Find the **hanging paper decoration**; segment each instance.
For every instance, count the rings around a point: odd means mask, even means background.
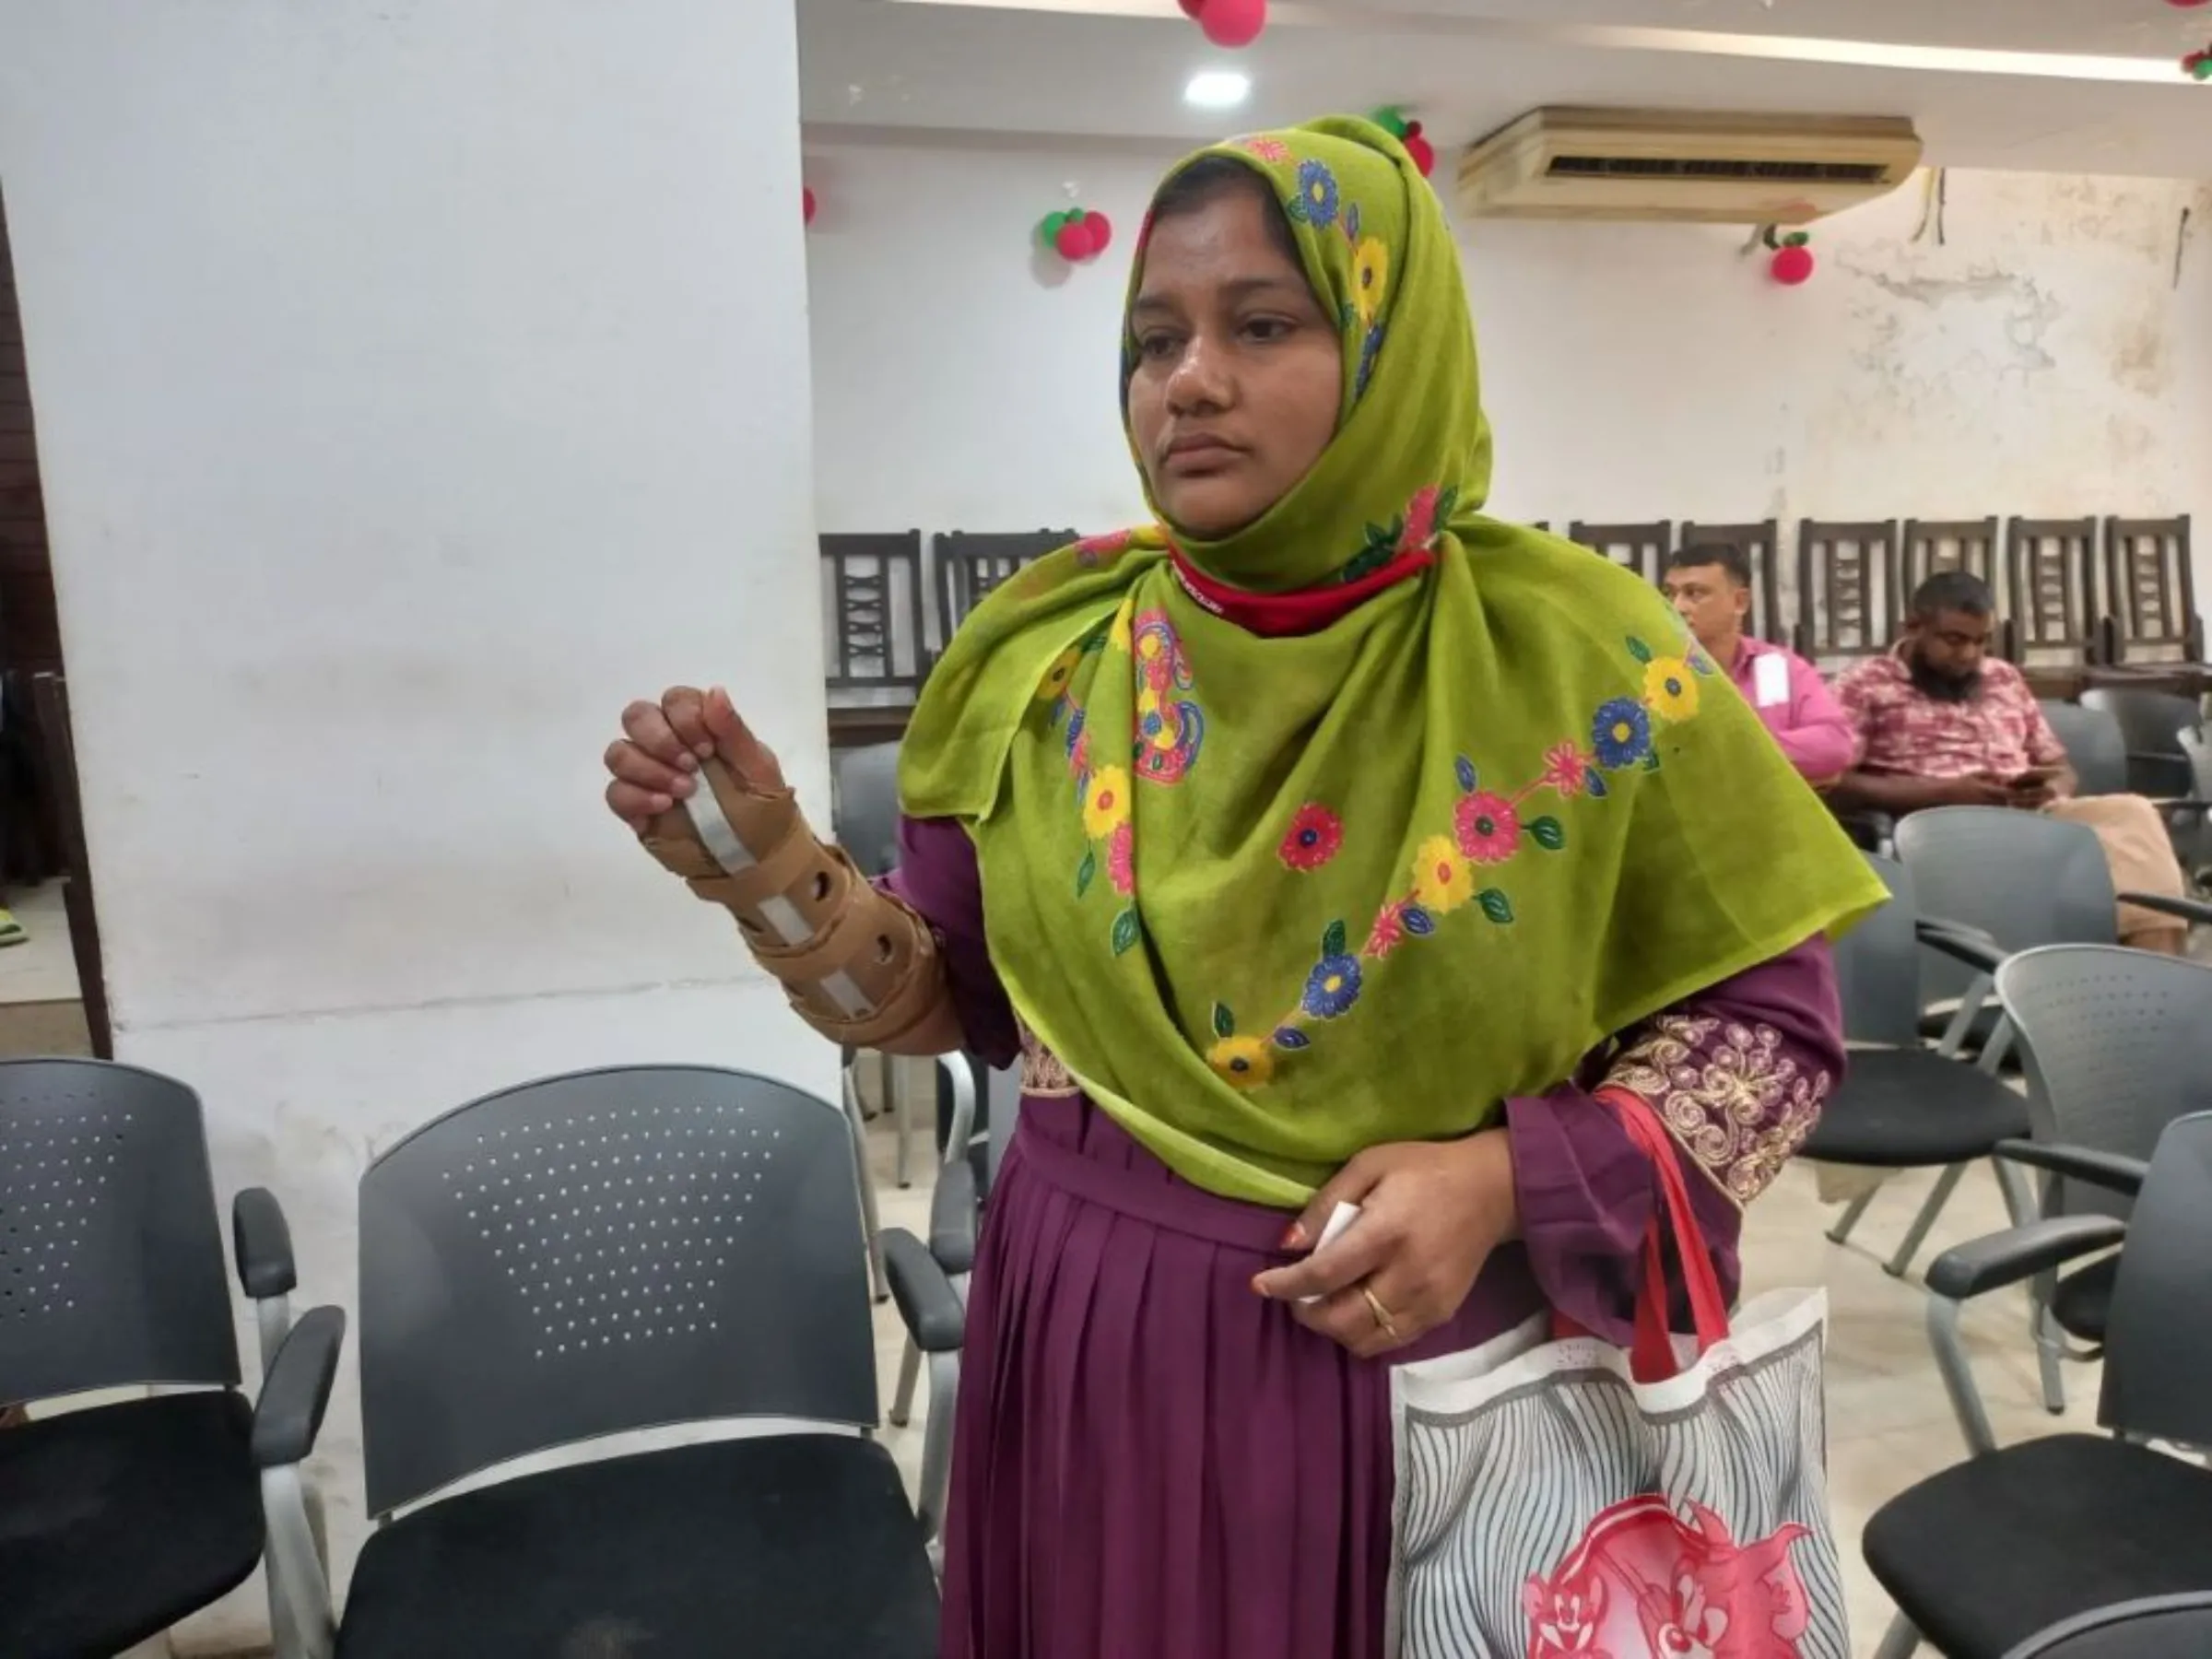
[[[818,205],[816,195],[810,187],[803,187],[803,222],[809,227],[817,216]]]
[[[1196,22],[1210,43],[1226,48],[1242,48],[1257,39],[1266,26],[1267,0],[1178,0],[1182,11]]]
[[[1077,208],[1051,213],[1041,222],[1038,233],[1040,241],[1071,264],[1088,261],[1103,253],[1110,244],[1112,233],[1111,222],[1103,213]]]
[[[1784,236],[1779,234],[1775,227],[1768,226],[1762,239],[1766,246],[1773,251],[1769,275],[1780,285],[1794,287],[1805,283],[1814,274],[1816,260],[1809,248],[1809,233],[1795,230]]]
[[[1420,122],[1407,120],[1399,107],[1388,106],[1374,112],[1371,119],[1401,141],[1424,178],[1430,177],[1435,162],[1435,154],[1432,147],[1426,138]]]

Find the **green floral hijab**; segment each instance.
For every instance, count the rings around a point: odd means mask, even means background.
[[[1420,550],[1435,562],[1304,637],[1263,638],[1211,613],[1176,576],[1161,526],[1090,539],[1031,565],[978,607],[931,678],[907,738],[901,781],[908,813],[965,821],[978,848],[990,949],[1019,1018],[1098,1102],[1182,1175],[1230,1197],[1296,1206],[1358,1150],[1381,1142],[1465,1135],[1491,1121],[1506,1099],[1555,1086],[1614,1032],[1879,904],[1884,891],[1734,688],[1691,644],[1656,592],[1611,562],[1564,541],[1481,517],[1492,453],[1458,258],[1438,201],[1400,146],[1366,122],[1335,119],[1214,147],[1264,177],[1285,206],[1312,285],[1342,320],[1346,390],[1336,438],[1308,476],[1257,522],[1220,542],[1176,544],[1204,574],[1256,593],[1313,589]]]

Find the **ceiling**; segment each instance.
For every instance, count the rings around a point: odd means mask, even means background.
[[[1389,103],[1411,106],[1443,155],[1540,103],[1570,103],[1912,116],[1937,165],[2212,178],[2212,85],[2191,82],[2178,67],[2183,53],[2212,44],[2212,6],[2182,10],[2162,0],[1274,0],[1270,29],[1242,53],[1212,49],[1170,0],[797,0],[804,116],[811,127],[928,128],[944,134],[1185,140]],[[1251,103],[1228,114],[1187,109],[1181,91],[1195,69],[1241,67],[1254,82]]]

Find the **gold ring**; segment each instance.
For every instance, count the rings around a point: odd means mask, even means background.
[[[1386,1335],[1394,1339],[1398,1333],[1389,1311],[1371,1288],[1364,1284],[1359,1287],[1360,1293],[1365,1300],[1379,1329]]]

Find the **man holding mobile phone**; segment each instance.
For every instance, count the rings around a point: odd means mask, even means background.
[[[1901,641],[1890,654],[1865,662],[1842,679],[1838,694],[1859,740],[1858,762],[1830,793],[1839,809],[1872,810],[1896,817],[1936,806],[1973,806],[2038,811],[2083,824],[2099,835],[2118,890],[2181,896],[2187,890],[2161,817],[2153,803],[2134,794],[2077,798],[2077,781],[2061,743],[2018,666],[1987,655],[1994,626],[1994,603],[1986,582],[1968,572],[1951,570],[1931,577],[1914,593]],[[2127,945],[2181,955],[2187,936],[2184,921],[2124,904],[2118,911],[2117,936]]]

